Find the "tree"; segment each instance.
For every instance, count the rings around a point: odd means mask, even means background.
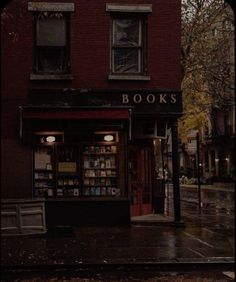
[[[218,107],[220,108],[231,104],[234,100],[234,61],[233,30],[234,19],[233,12],[229,6],[222,0],[183,0],[182,5],[182,30],[181,69],[184,113],[179,123],[180,138],[185,141],[187,136],[187,132],[191,129],[200,129],[210,122],[210,114],[213,108]]]

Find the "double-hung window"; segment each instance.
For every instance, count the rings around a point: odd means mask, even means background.
[[[147,14],[151,12],[152,8],[151,5],[129,5],[107,4],[106,11],[111,12],[111,47],[110,56],[111,60],[110,64],[111,68],[110,79],[140,79],[147,80],[151,79],[147,75]]]
[[[41,12],[35,14],[35,73],[50,73],[59,74],[68,72],[69,63],[69,59],[67,31],[68,27],[67,26],[67,14],[60,12]]]
[[[143,20],[139,18],[113,18],[112,35],[112,73],[128,73],[139,74],[143,72],[143,57],[144,53],[143,26]]]
[[[68,74],[70,65],[69,60],[69,24],[70,12],[74,12],[74,3],[62,3],[40,2],[28,2],[28,10],[33,12],[34,20],[34,64],[33,66],[34,74],[39,75],[57,75]]]

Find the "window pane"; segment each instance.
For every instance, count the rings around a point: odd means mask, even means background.
[[[61,18],[62,19],[51,18],[47,18],[45,19],[39,19],[37,22],[37,46],[65,46],[66,44],[66,26],[65,19]]]
[[[140,50],[136,49],[137,48],[133,49],[129,48],[127,49],[119,48],[121,49],[117,49],[113,50],[113,52],[114,72],[123,73],[127,72],[130,73],[135,73],[140,72],[140,65],[139,60],[140,62],[139,56]]]
[[[48,73],[61,73],[66,70],[66,59],[65,52],[64,48],[56,49],[47,49],[41,48],[38,50],[37,59],[37,71]]]
[[[113,25],[114,23],[113,29],[114,27],[113,34],[113,44],[118,45],[138,46],[140,45],[140,37],[141,39],[139,28],[139,20],[137,19],[115,19]]]

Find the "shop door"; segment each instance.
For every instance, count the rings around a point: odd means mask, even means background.
[[[152,196],[151,198],[152,192],[152,183],[151,178],[152,174],[151,169],[152,168],[151,163],[151,150],[149,147],[137,146],[132,146],[130,149],[130,153],[129,176],[129,184],[131,200],[131,216],[135,216],[147,214],[151,213],[152,209]]]

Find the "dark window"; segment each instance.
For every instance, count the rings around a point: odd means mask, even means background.
[[[153,122],[151,123],[144,123],[143,126],[143,134],[146,135],[154,135],[155,133],[155,123]]]
[[[211,152],[211,167],[215,167],[215,152],[213,149]]]
[[[123,74],[140,74],[144,73],[144,67],[145,31],[145,21],[143,18],[135,17],[121,17],[117,18],[113,18],[112,25],[112,44],[111,57],[112,73]]]
[[[209,171],[209,162],[208,151],[205,151],[205,170],[208,171]]]
[[[35,14],[35,72],[40,73],[55,74],[68,73],[69,60],[68,51],[68,16],[66,13],[58,12],[41,12]]]

